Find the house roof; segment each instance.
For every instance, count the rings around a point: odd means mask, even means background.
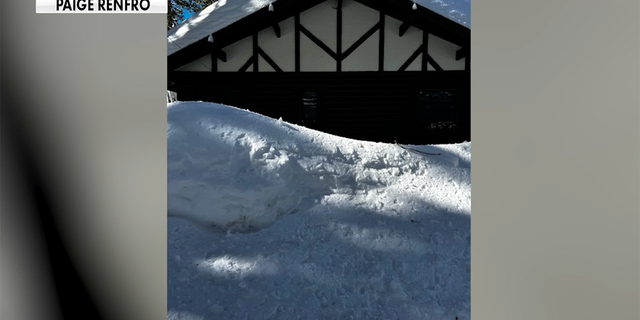
[[[167,54],[168,56],[218,31],[267,6],[271,3],[277,3],[277,0],[219,0],[201,11],[193,15],[167,32]],[[467,28],[470,28],[470,0],[413,0],[416,4],[430,10]]]

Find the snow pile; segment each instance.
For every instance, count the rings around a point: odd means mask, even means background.
[[[276,4],[274,10],[277,10],[277,0],[220,0],[215,2],[200,12],[194,14],[180,24],[168,31],[167,36],[167,56],[172,54],[191,44],[208,37],[210,35],[238,21],[254,12],[270,5]],[[413,0],[419,5],[435,12],[457,23],[470,28],[470,0]]]
[[[470,143],[433,146],[401,146],[352,140],[319,132],[231,107],[201,102],[176,102],[168,105],[167,131],[168,137],[168,306],[170,319],[351,319],[470,319]]]

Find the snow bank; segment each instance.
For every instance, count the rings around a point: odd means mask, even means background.
[[[337,137],[227,106],[197,102],[177,102],[167,106],[168,166],[167,319],[393,319],[470,320],[470,143],[432,146],[405,146],[418,151],[404,149],[397,145],[366,142]]]
[[[266,117],[247,111],[216,104],[192,102],[181,102],[168,105],[168,215],[187,218],[203,227],[220,231],[255,231],[271,225],[282,215],[291,214],[321,202],[335,202],[338,206],[345,199],[360,197],[373,210],[394,211],[394,204],[416,201],[429,201],[443,208],[470,212],[469,199],[456,195],[468,194],[470,189],[469,170],[450,170],[450,168],[469,168],[469,144],[434,147],[421,147],[422,151],[442,154],[431,156],[403,149],[396,145],[358,141],[326,134]],[[443,181],[435,178],[443,175],[448,177]]]

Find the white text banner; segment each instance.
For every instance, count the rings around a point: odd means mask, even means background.
[[[164,0],[36,0],[36,13],[160,13],[167,14],[167,2]]]

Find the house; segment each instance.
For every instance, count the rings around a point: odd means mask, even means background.
[[[210,101],[234,106],[345,137],[372,141],[420,144],[470,141],[470,39],[469,0],[286,0],[220,0],[170,30],[167,37],[168,71],[168,90],[178,93],[180,100]]]

